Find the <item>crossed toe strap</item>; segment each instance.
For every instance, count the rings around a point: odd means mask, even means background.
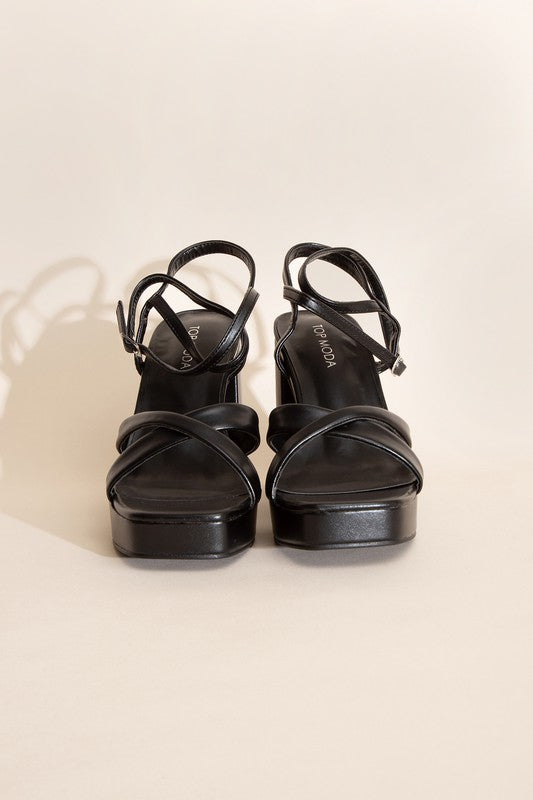
[[[209,406],[184,414],[167,411],[155,411],[139,412],[126,419],[120,426],[117,442],[117,448],[120,454],[114,463],[108,475],[106,488],[108,499],[113,500],[117,485],[121,480],[150,459],[188,439],[197,440],[219,455],[240,478],[250,498],[250,508],[257,503],[261,495],[260,483],[255,469],[247,455],[255,450],[259,443],[258,417],[255,411],[247,406],[234,403],[222,403]]]
[[[274,499],[283,470],[298,451],[318,437],[326,435],[339,435],[378,449],[385,455],[398,461],[411,470],[418,493],[422,489],[423,471],[421,463],[411,448],[410,434],[407,424],[399,417],[386,409],[370,406],[352,406],[333,411],[322,407],[302,404],[285,404],[273,410],[270,416],[267,439],[271,447],[277,451],[269,470],[266,482],[267,493]]]

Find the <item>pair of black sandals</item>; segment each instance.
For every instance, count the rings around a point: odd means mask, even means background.
[[[219,558],[236,554],[253,545],[261,483],[249,456],[261,442],[257,413],[239,402],[238,376],[246,360],[249,344],[245,326],[257,300],[254,260],[242,246],[214,239],[184,248],[170,262],[167,273],[146,276],[134,288],[126,317],[121,301],[116,312],[124,349],[133,354],[141,379],[135,412],[120,425],[117,443],[119,455],[108,474],[107,483],[114,546],[125,555],[155,558]],[[277,318],[274,326],[276,342],[277,406],[270,415],[267,439],[275,454],[266,478],[275,543],[301,548],[322,549],[393,544],[407,541],[415,536],[417,495],[422,487],[422,466],[413,451],[407,423],[387,409],[379,374],[388,368],[397,376],[406,368],[399,352],[400,325],[390,310],[380,279],[365,258],[351,249],[304,242],[288,250],[283,269],[284,293],[292,311]],[[219,252],[241,259],[249,271],[249,285],[236,313],[196,293],[175,277],[181,268],[194,259]],[[369,298],[355,302],[333,301],[318,293],[308,281],[308,266],[319,260],[340,269],[355,279]],[[385,344],[367,335],[351,315],[378,313]],[[178,289],[200,308],[175,313],[163,296],[169,285]],[[147,346],[143,341],[152,308],[162,317]],[[303,259],[296,288],[291,281],[290,266],[294,259]],[[139,309],[139,300],[152,287],[157,287]]]

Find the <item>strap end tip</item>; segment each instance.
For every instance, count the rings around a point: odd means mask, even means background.
[[[406,370],[406,365],[401,356],[398,355],[391,368],[392,375],[399,376]]]

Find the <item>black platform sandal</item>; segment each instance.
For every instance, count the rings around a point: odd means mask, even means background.
[[[107,477],[107,495],[110,502],[113,543],[122,554],[167,558],[217,558],[235,554],[254,544],[256,508],[261,492],[257,472],[247,456],[259,445],[258,417],[253,409],[238,403],[238,374],[246,360],[249,342],[244,327],[259,295],[254,289],[255,265],[248,251],[226,241],[207,241],[185,248],[170,261],[167,274],[151,274],[140,281],[131,295],[127,323],[121,301],[117,306],[117,319],[125,349],[134,355],[137,368],[142,376],[134,415],[122,422],[116,446],[120,453]],[[235,313],[202,297],[174,277],[178,270],[195,258],[215,253],[229,254],[242,260],[251,274],[245,297]],[[202,308],[175,314],[162,295],[168,285],[174,286]],[[152,335],[149,347],[143,344],[150,309],[155,308],[163,319]],[[141,307],[135,332],[138,301],[146,289],[155,285],[160,286]]]
[[[422,486],[422,467],[412,449],[408,427],[399,417],[387,410],[378,373],[388,369],[398,376],[406,368],[398,350],[400,326],[390,311],[385,292],[373,268],[358,252],[348,248],[328,248],[317,243],[298,244],[287,253],[283,272],[285,297],[292,306],[292,313],[280,315],[275,322],[278,406],[270,415],[268,441],[276,453],[269,470],[266,483],[276,543],[310,549],[319,549],[393,544],[411,539],[416,533],[416,497]],[[307,277],[307,267],[316,260],[328,262],[355,278],[370,299],[356,302],[341,302],[328,299],[313,289]],[[367,335],[349,314],[378,312],[386,346]],[[300,291],[291,284],[290,263],[299,257],[306,258],[298,274]]]

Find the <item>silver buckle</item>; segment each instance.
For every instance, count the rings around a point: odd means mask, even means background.
[[[142,358],[143,354],[139,344],[138,345],[137,341],[123,333],[122,337],[123,343],[126,351],[134,355],[134,356]]]
[[[392,375],[399,376],[405,371],[406,367],[405,363],[400,355],[398,355],[391,368]]]

